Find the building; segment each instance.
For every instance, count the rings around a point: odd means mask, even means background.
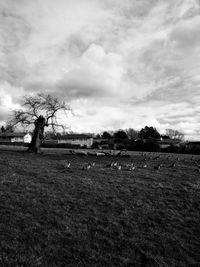
[[[198,152],[199,154],[200,150],[200,141],[190,141],[186,143],[186,148],[190,151],[194,153]]]
[[[30,143],[32,139],[32,137],[30,133],[0,133],[0,143]]]
[[[160,142],[159,140],[158,142],[161,149],[169,148],[170,146],[174,146],[179,147],[182,142],[181,140],[177,139],[167,139],[161,138]]]
[[[91,135],[81,134],[68,134],[66,135],[60,136],[58,139],[58,144],[64,144],[79,145],[80,147],[84,147],[91,148],[91,147],[93,144],[93,137],[89,136]]]

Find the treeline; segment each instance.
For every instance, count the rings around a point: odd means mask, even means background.
[[[94,142],[93,147],[96,148],[100,147],[101,148],[108,148],[123,149],[131,151],[138,151],[161,152],[171,153],[194,154],[200,154],[200,142],[188,142],[184,140],[184,134],[178,130],[170,129],[166,129],[164,134],[160,134],[157,129],[151,126],[146,126],[139,131],[131,128],[126,130],[110,131],[105,131],[95,136],[97,140],[102,140],[98,142]]]
[[[173,139],[184,140],[184,134],[181,132],[177,130],[171,129],[166,129],[164,134],[163,135],[159,133],[157,129],[151,126],[146,126],[140,130],[139,131],[132,128],[127,129],[125,130],[109,131],[105,131],[102,133],[97,134],[95,137],[97,138],[108,139],[113,139],[111,138],[118,139],[124,139],[135,140],[139,138],[142,139],[161,139],[159,138],[168,139]]]

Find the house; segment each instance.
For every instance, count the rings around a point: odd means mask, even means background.
[[[82,147],[84,147],[91,148],[91,147],[93,144],[93,137],[89,136],[91,135],[83,134],[68,134],[66,135],[60,136],[58,139],[58,144],[63,144],[80,145]]]
[[[15,133],[8,133],[4,132],[6,133],[0,133],[0,143],[30,143],[32,139],[32,137],[30,133],[19,133],[21,132]]]
[[[160,142],[159,140],[158,142],[161,149],[163,149],[167,148],[171,146],[174,146],[179,147],[182,142],[181,140],[177,139],[169,139],[161,138]]]
[[[195,151],[200,151],[200,141],[190,141],[186,143],[187,150],[188,148],[189,150],[194,152]]]

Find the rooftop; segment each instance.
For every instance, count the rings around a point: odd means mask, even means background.
[[[0,137],[23,137],[28,133],[24,132],[21,132],[13,133],[3,132],[5,133],[0,133]]]
[[[66,135],[61,136],[57,139],[88,139],[93,137],[87,134],[68,134]]]

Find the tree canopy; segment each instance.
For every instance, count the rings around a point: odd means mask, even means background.
[[[181,132],[177,130],[171,129],[166,129],[166,135],[169,136],[170,139],[176,139],[183,140],[184,138],[184,134]]]
[[[37,119],[42,115],[45,119],[46,125],[51,126],[54,131],[56,130],[56,127],[60,127],[64,128],[64,124],[59,124],[57,120],[57,115],[58,111],[62,111],[66,112],[71,110],[68,104],[49,94],[42,94],[40,93],[34,96],[24,96],[22,100],[22,109],[16,110],[14,110],[10,121],[9,120],[9,125],[11,125],[18,126],[16,125],[24,126],[28,126],[35,123],[36,119]]]
[[[27,96],[23,97],[22,104],[22,109],[13,111],[12,117],[8,124],[9,125],[18,126],[16,125],[25,126],[34,125],[34,129],[31,143],[29,147],[29,151],[33,151],[37,153],[40,151],[40,145],[44,138],[44,127],[51,126],[53,131],[56,132],[57,127],[66,128],[63,124],[58,123],[57,117],[58,111],[63,111],[67,116],[67,111],[71,111],[69,105],[59,99],[58,98],[48,94],[38,94],[34,96]]]
[[[125,131],[123,130],[119,130],[114,133],[114,138],[119,139],[127,139],[128,137]]]
[[[112,138],[112,136],[109,132],[105,131],[104,131],[102,135],[103,140],[104,139],[108,139]]]
[[[156,128],[155,128],[151,126],[151,127],[146,126],[140,130],[138,134],[139,137],[143,139],[150,139],[148,138],[159,139],[160,137],[160,135]]]

